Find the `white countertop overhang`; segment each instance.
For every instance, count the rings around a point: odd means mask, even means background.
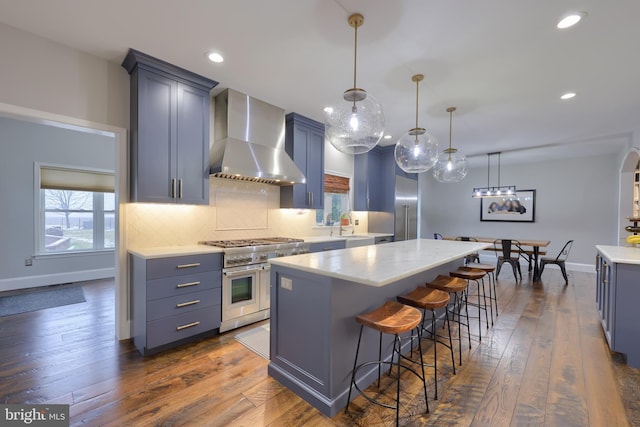
[[[269,262],[274,265],[288,267],[308,272],[378,287],[386,285],[456,260],[470,254],[486,248],[492,245],[485,243],[451,241],[427,239],[418,239],[337,250],[270,259]]]
[[[624,246],[616,246],[596,245],[596,249],[599,251],[612,262],[617,263],[631,264],[635,264],[640,265],[640,248]]]
[[[155,247],[143,248],[128,248],[129,253],[140,257],[144,259],[150,259],[180,256],[195,255],[213,253],[222,253],[224,249],[205,245],[199,245],[174,246]]]

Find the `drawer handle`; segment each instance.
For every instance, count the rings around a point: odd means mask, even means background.
[[[198,281],[194,281],[196,282],[191,282],[179,284],[178,283],[177,288],[182,288],[186,287],[199,285],[202,282]]]
[[[178,331],[193,327],[197,326],[201,323],[198,321],[179,326],[175,329]]]
[[[188,264],[178,265],[177,268],[180,269],[189,268],[198,267],[202,264],[198,263],[190,263],[192,264]]]
[[[179,303],[176,305],[178,309],[179,308],[184,307],[196,304],[200,302],[199,298],[198,300],[188,301],[190,302]]]

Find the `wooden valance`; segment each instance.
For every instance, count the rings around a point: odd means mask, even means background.
[[[345,194],[349,193],[350,188],[349,185],[349,178],[328,174],[324,174],[324,193],[332,193]]]

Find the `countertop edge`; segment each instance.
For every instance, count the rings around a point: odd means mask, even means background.
[[[640,265],[640,248],[625,246],[597,245],[594,247],[613,263],[627,264]]]
[[[144,259],[153,259],[169,257],[194,255],[224,253],[221,248],[203,245],[189,245],[185,246],[170,246],[160,247],[138,248],[127,248],[128,253],[135,255]]]

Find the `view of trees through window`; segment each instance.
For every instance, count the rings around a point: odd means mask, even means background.
[[[42,222],[42,250],[46,253],[55,252],[97,250],[115,248],[115,198],[113,193],[48,189],[41,189]]]

